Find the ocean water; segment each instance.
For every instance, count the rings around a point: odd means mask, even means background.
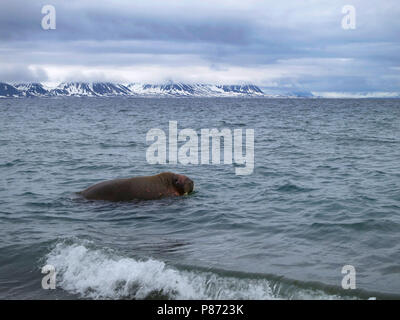
[[[331,299],[400,298],[400,100],[359,100],[199,98],[33,98],[31,99],[0,99],[0,299],[11,299]],[[146,133],[152,128],[161,128],[167,132],[169,120],[177,120],[179,129],[223,128],[255,130],[255,167],[252,175],[236,176],[234,165],[151,165],[146,162]],[[167,170],[184,174],[195,180],[195,192],[189,196],[155,201],[123,203],[90,202],[74,194],[94,183],[112,178],[154,174]],[[353,265],[356,271],[356,290],[344,290],[341,286],[343,265]],[[56,290],[42,290],[42,266],[52,264],[56,272]]]

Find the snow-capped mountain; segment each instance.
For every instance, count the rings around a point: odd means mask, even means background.
[[[82,82],[67,82],[59,84],[57,87],[51,89],[39,83],[22,83],[11,85],[4,83],[0,83],[0,96],[7,97],[24,97],[47,96],[87,96],[91,97],[128,96],[161,96],[182,97],[186,96],[207,97],[227,97],[250,96],[263,96],[264,94],[261,89],[254,85],[221,85],[199,84],[170,83],[166,84],[147,84],[133,83],[126,85],[103,82],[88,83]]]
[[[76,82],[71,82],[67,83],[62,83],[55,88],[51,90],[50,90],[48,95],[53,96],[96,96],[95,91],[94,93],[92,84],[88,83]]]
[[[181,83],[159,84],[143,84],[133,83],[128,85],[131,92],[137,95],[150,96],[204,96],[209,97],[228,96],[262,96],[264,95],[261,89],[254,85],[221,85],[199,84],[185,84]]]
[[[127,95],[131,95],[131,91],[125,86],[121,84],[105,83],[93,83],[93,90],[96,94],[104,96],[110,96]]]
[[[278,98],[400,98],[400,92],[374,92],[354,93],[326,92],[312,92],[304,90],[294,90],[289,92],[281,88],[259,87],[251,84],[239,85],[188,84],[180,83],[152,84],[134,83],[126,84],[122,84],[106,82],[95,82],[91,83],[83,82],[66,82],[58,85],[43,83],[16,83],[12,84],[0,82],[0,98],[45,97],[69,96],[106,97],[122,96],[149,97],[255,97]]]
[[[130,90],[132,94],[143,96],[192,96],[195,92],[192,85],[178,84],[170,83],[172,84],[148,84],[132,83],[127,86]]]
[[[4,83],[0,82],[0,97],[17,97],[21,95],[21,92],[13,86],[6,83]]]
[[[14,87],[21,92],[23,96],[30,97],[47,95],[49,93],[48,92],[41,83],[16,83],[18,84],[14,84]]]
[[[217,87],[222,89],[225,92],[232,92],[242,94],[251,94],[262,95],[263,93],[263,91],[261,89],[254,85],[223,85],[221,86],[217,86]]]
[[[57,87],[51,90],[49,90],[47,95],[54,96],[111,96],[132,95],[129,89],[123,85],[119,84],[107,83],[100,83],[98,82],[94,83],[72,82],[67,83],[62,83]]]

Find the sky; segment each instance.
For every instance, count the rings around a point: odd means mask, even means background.
[[[56,1],[22,0],[1,0],[0,5],[0,82],[37,82],[56,83],[68,81],[94,81],[158,83],[173,82],[221,84],[235,84],[252,83],[268,90],[328,92],[400,92],[400,7],[397,0],[336,0],[269,1],[255,0],[132,0],[97,1],[80,0]],[[46,5],[53,5],[56,10],[56,29],[44,30],[42,26],[42,8]],[[344,5],[352,5],[355,9],[355,29],[343,29],[342,20],[346,15],[341,11]]]

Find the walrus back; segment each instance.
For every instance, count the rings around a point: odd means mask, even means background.
[[[115,179],[117,180],[106,181],[93,185],[82,191],[79,193],[88,200],[95,200],[118,201],[128,201],[134,198],[130,190],[129,183],[129,179]]]
[[[161,180],[159,175],[154,176],[145,176],[126,179],[117,179],[98,183],[80,192],[82,196],[89,200],[102,200],[118,202],[121,201],[128,201],[136,199],[147,200],[158,199],[167,196],[175,195],[175,191],[170,188],[163,180]]]

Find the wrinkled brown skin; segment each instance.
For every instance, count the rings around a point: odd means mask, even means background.
[[[152,176],[142,176],[124,179],[118,179],[101,182],[88,188],[78,193],[89,200],[102,200],[118,202],[119,201],[128,201],[136,199],[141,200],[151,200],[174,196],[180,196],[193,191],[194,185],[193,181],[186,176],[169,172],[165,172]]]

